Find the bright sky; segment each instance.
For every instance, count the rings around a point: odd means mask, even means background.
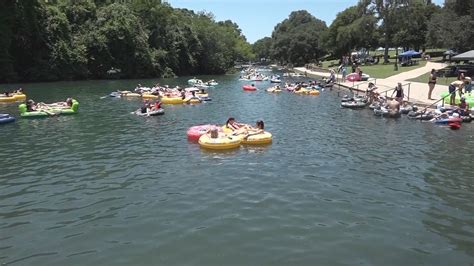
[[[337,14],[347,8],[356,4],[359,0],[167,0],[173,7],[190,9],[196,11],[204,11],[214,13],[216,21],[220,21],[229,19],[237,23],[249,42],[252,43],[266,36],[270,37],[275,25],[287,18],[292,11],[301,10],[306,10],[317,18],[326,22],[328,27],[334,19]],[[445,0],[433,0],[435,4],[442,5]]]

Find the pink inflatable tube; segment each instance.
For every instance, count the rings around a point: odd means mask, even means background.
[[[222,127],[221,127],[214,125],[206,124],[208,125],[199,125],[191,127],[188,129],[187,134],[188,140],[197,142],[201,136],[205,134],[209,129],[213,128],[217,128],[219,132],[222,132]]]

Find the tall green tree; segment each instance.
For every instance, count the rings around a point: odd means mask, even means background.
[[[361,1],[358,5],[350,7],[343,11],[337,14],[336,18],[330,26],[328,30],[326,41],[327,49],[332,52],[332,54],[338,57],[350,53],[350,50],[362,48],[375,48],[378,44],[379,37],[378,32],[377,19],[374,14],[373,10],[369,5],[370,3],[366,1]]]
[[[474,4],[472,1],[450,0],[446,0],[443,8],[432,16],[428,24],[426,36],[428,45],[432,47],[440,47],[453,48],[460,51],[465,51],[474,49],[474,33],[472,29],[474,26]]]
[[[323,37],[327,29],[326,23],[318,19],[317,19],[305,10],[291,12],[289,17],[276,26],[272,34],[272,57],[279,62],[284,64],[289,63],[295,65],[303,65],[308,62],[316,60],[324,54]]]

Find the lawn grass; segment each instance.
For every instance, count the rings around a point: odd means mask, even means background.
[[[369,65],[361,66],[361,68],[362,72],[368,74],[370,77],[375,78],[385,78],[404,72],[423,67],[426,65],[426,61],[422,60],[421,62],[420,60],[418,65],[412,66],[401,67],[399,64],[398,68],[398,72],[394,70],[394,64],[385,64]]]
[[[458,77],[438,77],[437,82],[437,84],[442,85],[448,85],[452,82],[458,79],[456,78]],[[425,83],[427,83],[429,79],[430,73],[427,73],[412,79],[409,79],[409,81]]]

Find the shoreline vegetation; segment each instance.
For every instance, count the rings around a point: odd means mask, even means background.
[[[474,3],[459,0],[447,1],[441,7],[429,1],[416,1],[407,5],[388,1],[362,1],[341,11],[329,26],[305,10],[293,11],[289,16],[274,27],[271,37],[265,37],[250,45],[238,25],[231,20],[217,21],[212,13],[176,8],[161,0],[127,0],[118,2],[93,0],[38,0],[34,1],[8,1],[0,4],[0,30],[3,34],[0,43],[0,83],[67,81],[111,79],[134,79],[223,74],[235,73],[234,65],[238,62],[272,63],[290,68],[312,64],[320,65],[327,70],[338,67],[344,58],[350,58],[348,62],[363,65],[366,74],[378,78],[386,78],[399,73],[422,67],[425,61],[419,60],[420,64],[396,69],[393,64],[398,52],[388,47],[411,48],[421,53],[423,57],[441,57],[444,50],[429,47],[450,47],[460,52],[474,48],[474,31],[454,31],[441,25],[459,23],[469,29],[470,15],[474,13]]]

